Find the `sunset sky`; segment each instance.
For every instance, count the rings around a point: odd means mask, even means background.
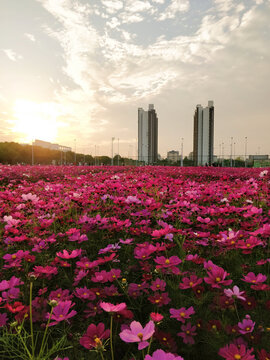
[[[111,138],[115,137],[115,153],[119,137],[120,151],[121,156],[135,156],[137,137],[137,107],[148,108],[148,104],[154,104],[159,120],[159,153],[163,156],[170,150],[181,150],[181,138],[184,138],[184,154],[188,155],[193,145],[193,114],[197,104],[207,105],[208,100],[213,100],[215,107],[215,154],[219,156],[220,144],[224,142],[224,153],[229,155],[232,136],[236,155],[244,155],[246,137],[248,138],[248,154],[270,154],[270,0],[65,0],[0,0],[0,141],[30,142],[36,138],[54,142],[74,148],[75,144],[77,152],[93,153],[96,145],[100,154],[111,155]]]

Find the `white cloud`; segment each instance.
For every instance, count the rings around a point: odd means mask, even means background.
[[[163,13],[159,15],[158,19],[161,21],[168,19],[172,19],[176,17],[179,14],[177,13],[186,12],[189,10],[189,0],[171,0],[171,2],[169,6],[167,7]]]
[[[118,0],[101,0],[102,4],[106,7],[106,11],[110,14],[113,14],[117,12],[123,8],[123,2]]]
[[[32,34],[28,33],[24,33],[24,34],[30,41],[35,42],[36,40],[35,36]]]
[[[2,49],[2,50],[5,54],[10,60],[15,62],[23,58],[22,57],[22,56],[16,53],[14,50],[10,49]]]

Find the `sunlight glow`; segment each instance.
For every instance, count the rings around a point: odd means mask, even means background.
[[[13,122],[14,124],[13,131],[17,133],[20,137],[20,140],[24,142],[30,142],[37,139],[48,141],[55,141],[56,139],[59,125],[57,122],[57,118],[61,115],[61,111],[58,104],[52,103],[36,103],[28,100],[22,99],[17,99],[15,103],[13,112],[14,118]]]

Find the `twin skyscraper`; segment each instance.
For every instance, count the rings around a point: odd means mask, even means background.
[[[196,106],[194,117],[193,150],[193,157],[194,165],[197,166],[212,165],[214,154],[214,106],[213,101],[208,101],[208,107],[203,108],[200,104]],[[145,111],[141,108],[138,109],[138,161],[148,165],[152,165],[157,163],[158,157],[158,118],[153,104],[149,104],[149,109]]]

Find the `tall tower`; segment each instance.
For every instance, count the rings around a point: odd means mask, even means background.
[[[141,108],[138,109],[138,160],[147,164],[156,164],[158,157],[158,120],[156,112],[153,104],[149,104],[149,108],[148,111],[145,111]]]
[[[213,101],[208,101],[208,107],[203,108],[200,104],[196,106],[194,117],[194,126],[193,149],[193,157],[195,166],[211,165],[213,163],[214,135],[214,106]]]

